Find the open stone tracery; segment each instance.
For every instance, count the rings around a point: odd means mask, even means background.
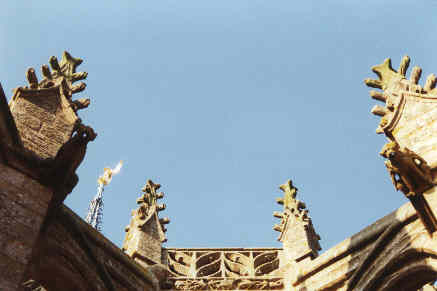
[[[281,277],[275,274],[279,267],[279,259],[282,249],[172,249],[167,249],[167,258],[171,276],[170,280],[174,282],[175,288],[179,290],[215,290],[219,289],[228,290],[238,289],[245,290],[250,290],[255,289],[261,290],[282,288],[283,281]]]

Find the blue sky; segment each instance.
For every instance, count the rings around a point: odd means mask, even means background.
[[[64,50],[85,60],[80,69],[88,72],[87,89],[76,97],[90,97],[92,105],[79,113],[84,123],[93,126],[99,136],[89,147],[86,158],[79,169],[80,182],[65,203],[83,217],[97,188],[96,180],[105,166],[114,166],[121,158],[126,164],[105,191],[105,202],[103,233],[119,246],[140,190],[148,178],[162,184],[167,210],[161,213],[173,220],[168,227],[168,247],[279,247],[272,225],[278,222],[271,213],[281,209],[273,200],[279,196],[278,186],[290,178],[299,189],[298,197],[306,202],[324,251],[406,202],[402,194],[394,191],[379,153],[386,137],[374,134],[379,120],[369,112],[375,102],[369,96],[363,80],[374,76],[370,68],[390,56],[396,68],[403,54],[411,55],[413,65],[422,66],[424,76],[437,71],[437,55],[435,51],[437,20],[437,1],[239,1],[82,1],[73,1],[7,1],[0,10],[0,80],[9,98],[12,88],[25,85],[25,71],[29,66],[38,70],[53,55],[60,57]]]

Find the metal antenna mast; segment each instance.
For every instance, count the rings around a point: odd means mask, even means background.
[[[102,227],[103,209],[104,204],[103,203],[103,197],[104,187],[110,183],[113,175],[118,174],[122,166],[122,161],[120,161],[117,166],[113,169],[109,168],[104,168],[104,172],[102,176],[99,177],[98,182],[98,186],[97,193],[94,198],[90,202],[87,215],[85,220],[93,227],[99,231],[101,231]]]

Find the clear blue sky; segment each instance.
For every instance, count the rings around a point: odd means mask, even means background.
[[[103,233],[119,246],[123,242],[124,230],[141,189],[147,178],[162,184],[167,210],[161,213],[172,220],[167,233],[169,247],[279,247],[272,225],[278,221],[271,212],[281,210],[274,200],[279,194],[277,187],[290,177],[299,189],[299,198],[307,203],[324,251],[406,202],[402,194],[395,192],[378,152],[386,139],[374,133],[379,120],[368,112],[377,101],[372,101],[362,80],[373,76],[370,67],[391,56],[395,68],[404,54],[411,55],[413,65],[422,66],[425,76],[437,70],[436,36],[437,26],[437,0],[402,1],[261,1],[255,0],[183,1],[5,1],[0,12],[0,79],[10,99],[12,88],[25,85],[25,70],[31,66],[38,70],[53,55],[60,57],[64,49],[85,60],[80,70],[88,72],[87,89],[76,97],[91,97],[92,105],[79,113],[84,122],[94,127],[100,136],[89,147],[87,155],[78,172],[81,181],[65,203],[83,217],[97,188],[96,181],[105,166],[113,166],[121,159],[126,162],[122,171],[106,189]]]

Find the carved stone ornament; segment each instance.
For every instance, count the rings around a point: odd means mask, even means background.
[[[61,87],[65,95],[70,102],[71,107],[75,111],[88,107],[90,103],[90,99],[86,98],[82,98],[75,101],[71,101],[72,94],[81,92],[86,89],[86,85],[83,81],[78,84],[73,84],[77,81],[83,80],[87,78],[88,74],[87,72],[76,72],[76,68],[84,61],[82,59],[73,57],[65,50],[59,63],[58,60],[55,56],[50,57],[49,62],[51,69],[46,65],[42,65],[41,71],[43,78],[39,83],[34,68],[29,68],[26,73],[26,77],[29,83],[29,87],[20,88],[21,90],[32,89],[47,89]]]
[[[188,279],[170,278],[170,280],[174,282],[174,289],[177,290],[274,290],[283,289],[284,283],[282,278],[231,278],[233,279],[225,278],[220,278],[216,278],[198,279]]]
[[[396,190],[401,191],[408,197],[409,197],[421,194],[428,189],[433,186],[433,180],[430,167],[424,159],[412,151],[407,148],[401,148],[397,142],[393,141],[386,144],[381,150],[380,155],[388,159],[385,163],[386,166]]]
[[[411,72],[409,80],[405,76],[410,63],[410,57],[404,56],[397,71],[392,68],[392,64],[390,59],[386,59],[382,64],[372,67],[373,72],[377,74],[379,80],[365,79],[365,85],[375,88],[382,89],[382,92],[372,90],[370,94],[372,98],[385,103],[385,106],[375,105],[372,110],[372,114],[382,117],[376,133],[384,133],[392,141],[396,141],[401,147],[409,149],[419,155],[433,168],[437,165],[437,155],[435,155],[435,150],[437,146],[437,122],[437,90],[436,88],[437,78],[434,74],[430,74],[427,78],[423,87],[419,85],[419,81],[422,71],[420,67],[414,67]]]
[[[406,148],[400,147],[398,143],[394,141],[386,144],[382,149],[380,153],[382,156],[388,159],[385,163],[393,183],[396,189],[402,191],[410,201],[428,232],[430,234],[434,233],[437,229],[437,220],[430,206],[423,196],[422,194],[427,190],[434,186],[431,169],[425,160],[414,152]]]
[[[255,249],[233,250],[222,250],[218,249],[214,250],[209,249],[205,250],[200,249],[196,250],[190,249],[186,250],[172,249],[168,249],[168,254],[167,259],[170,272],[175,277],[199,278],[214,277],[225,277],[229,278],[242,277],[250,277],[267,276],[279,268],[279,249]]]
[[[158,204],[158,200],[164,197],[164,192],[156,192],[162,186],[159,184],[155,184],[152,180],[147,180],[146,184],[142,190],[143,193],[141,197],[137,199],[137,203],[139,206],[136,210],[132,211],[132,216],[135,224],[138,228],[142,228],[155,214],[157,217],[159,212],[165,210],[166,206],[165,204]],[[166,217],[159,219],[160,231],[160,235],[162,238],[162,243],[167,241],[164,234],[167,230],[164,225],[170,223],[170,219]],[[131,226],[127,226],[125,230],[127,232],[129,232]]]
[[[297,194],[298,188],[294,187],[291,180],[287,180],[287,182],[279,186],[279,188],[283,193],[283,198],[277,198],[276,200],[278,204],[283,205],[285,211],[281,212],[274,212],[274,216],[281,219],[281,222],[273,227],[274,230],[281,232],[280,239],[286,228],[289,219],[292,219],[298,221],[303,224],[310,223],[311,220],[308,214],[305,203],[295,198]]]
[[[23,283],[22,285],[25,291],[48,291],[43,286],[34,280],[30,279]]]
[[[85,78],[89,75],[85,72],[76,72],[77,67],[82,63],[81,59],[72,57],[68,52],[64,52],[60,62],[53,56],[49,58],[50,69],[48,65],[43,65],[41,69],[42,73],[42,80],[38,82],[38,78],[33,68],[29,68],[26,73],[26,77],[29,85],[16,88],[13,96],[9,104],[10,111],[14,118],[18,132],[25,148],[36,154],[41,158],[54,158],[61,146],[67,142],[73,134],[81,120],[77,114],[78,110],[88,107],[90,103],[89,98],[80,98],[76,100],[72,100],[72,95],[82,91],[86,88],[86,84],[82,82],[74,83]]]

